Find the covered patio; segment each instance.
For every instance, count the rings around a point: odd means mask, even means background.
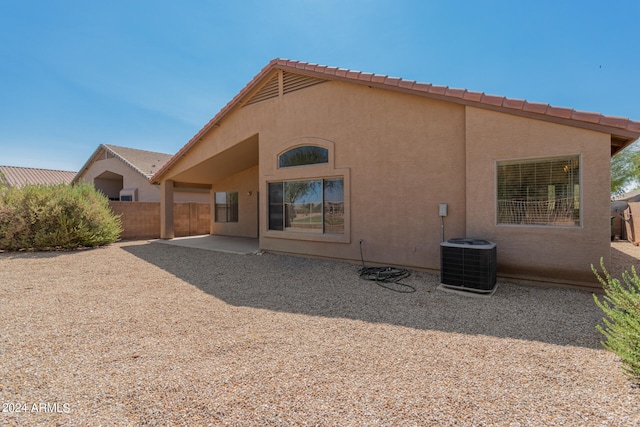
[[[201,235],[195,236],[180,237],[169,240],[159,239],[150,241],[154,243],[208,250],[213,251],[243,255],[257,253],[259,252],[259,238],[253,238],[232,236],[210,235]]]

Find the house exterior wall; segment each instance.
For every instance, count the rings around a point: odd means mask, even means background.
[[[111,200],[119,198],[120,191],[124,188],[123,185],[123,178],[115,179],[103,178],[95,177],[91,182],[94,186],[94,187],[98,189],[106,196]]]
[[[211,224],[212,233],[254,237],[251,224],[259,210],[260,248],[264,250],[352,260],[360,260],[360,240],[366,262],[439,270],[442,229],[438,209],[440,203],[448,203],[448,215],[444,219],[445,239],[460,237],[477,237],[495,241],[498,246],[499,275],[528,279],[580,284],[595,283],[588,264],[597,264],[601,256],[609,263],[609,177],[610,135],[602,133],[391,91],[334,80],[240,108],[226,115],[220,124],[212,128],[182,157],[176,161],[162,179],[194,177],[193,170],[204,170],[203,162],[258,134],[259,166],[213,183],[213,191],[239,191],[240,218],[248,218],[244,224]],[[581,156],[582,221],[580,228],[496,226],[496,160],[576,154]],[[345,235],[316,235],[268,230],[268,183],[294,179],[328,178],[338,176],[345,177]],[[319,145],[329,149],[329,164],[278,168],[277,155],[290,148],[305,144]],[[247,189],[257,182],[260,198],[242,201]]]
[[[213,185],[211,192],[211,230],[211,234],[237,236],[257,238],[258,236],[258,167],[253,167]],[[238,192],[238,200],[239,214],[237,223],[231,222],[224,223],[215,221],[215,203],[214,192]]]
[[[123,178],[123,188],[138,188],[138,201],[160,201],[160,191],[158,186],[151,185],[147,179],[117,158],[112,156],[112,158],[100,159],[93,162],[84,173],[81,178],[90,183],[94,183],[94,179],[103,173],[107,171],[121,175]]]
[[[181,191],[179,188],[174,190],[174,202],[179,203],[209,203],[209,191],[205,190],[189,191]],[[157,200],[159,201],[159,197]]]
[[[599,265],[601,256],[609,266],[610,256],[610,207],[609,203],[610,187],[609,179],[610,137],[606,134],[467,106],[466,120],[467,174],[467,204],[466,229],[468,237],[480,237],[496,242],[498,250],[498,273],[504,276],[582,284],[596,281],[589,264]],[[581,155],[581,189],[582,225],[577,227],[496,225],[496,162],[503,160],[558,156]]]
[[[119,191],[123,188],[138,188],[138,201],[147,202],[158,202],[160,199],[160,190],[159,186],[151,184],[146,178],[116,157],[104,159],[99,159],[93,162],[82,175],[80,179],[95,185],[95,179],[105,172],[112,172],[123,176],[122,188],[116,188],[109,185],[107,196],[117,198],[119,195]],[[209,199],[209,192],[193,192],[181,191],[177,189],[174,194],[174,201],[184,203],[189,202],[208,203]],[[109,184],[103,180],[101,185]]]
[[[267,212],[267,182],[276,180],[336,176],[345,176],[345,203],[349,222],[345,240],[340,242],[303,240],[294,234],[267,230],[267,215],[261,215],[261,249],[359,260],[359,239],[363,239],[363,256],[368,262],[385,263],[433,269],[439,269],[439,247],[441,231],[438,204],[447,200],[452,211],[465,212],[464,187],[464,140],[464,107],[454,104],[340,82],[329,82],[287,95],[272,104],[277,117],[273,124],[260,132],[260,147],[261,195],[261,212]],[[306,141],[300,137],[313,137],[330,141],[330,164],[326,166],[306,166],[284,169],[277,169],[277,154]],[[451,233],[464,233],[464,215],[448,223]],[[246,108],[263,108],[260,103]],[[451,170],[462,170],[460,174],[451,174]]]

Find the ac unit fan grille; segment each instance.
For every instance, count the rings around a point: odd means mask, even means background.
[[[496,282],[496,248],[494,244],[491,248],[474,248],[473,245],[449,245],[441,244],[441,284],[486,291],[492,290],[495,286]]]

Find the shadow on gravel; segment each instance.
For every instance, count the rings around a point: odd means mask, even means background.
[[[168,272],[209,294],[232,305],[314,316],[354,319],[366,322],[390,324],[418,329],[546,342],[552,344],[600,348],[601,336],[594,327],[602,320],[602,312],[594,303],[591,293],[579,290],[523,286],[500,282],[496,293],[491,298],[473,298],[436,290],[440,277],[422,272],[415,272],[404,281],[418,289],[415,293],[404,294],[393,292],[359,278],[357,264],[266,253],[262,255],[238,255],[159,244],[142,244],[122,247],[125,251]]]
[[[84,251],[95,250],[100,250],[105,247],[85,247],[81,248],[65,250],[67,249],[35,251],[33,250],[5,251],[0,250],[0,260],[5,259],[45,259],[54,258],[71,255]]]
[[[635,265],[636,272],[640,274],[640,267],[638,259],[614,247],[611,247],[611,253],[612,265],[610,273],[613,277],[621,278],[623,272],[627,271],[631,272],[631,267]]]

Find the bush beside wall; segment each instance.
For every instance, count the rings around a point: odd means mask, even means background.
[[[603,273],[602,277],[592,266],[593,270],[603,287],[605,294],[601,302],[596,295],[593,296],[596,303],[603,311],[607,317],[603,319],[604,327],[598,324],[597,329],[606,337],[606,341],[602,342],[604,347],[618,355],[622,362],[624,374],[640,385],[640,278],[633,267],[631,272],[625,271],[622,276],[622,281],[612,278],[601,263]]]
[[[120,219],[112,213],[106,197],[100,193],[90,184],[83,183],[75,186],[64,185],[33,185],[16,188],[3,189],[0,199],[0,250],[36,250],[69,249],[98,246],[113,243],[118,239],[122,230]]]

